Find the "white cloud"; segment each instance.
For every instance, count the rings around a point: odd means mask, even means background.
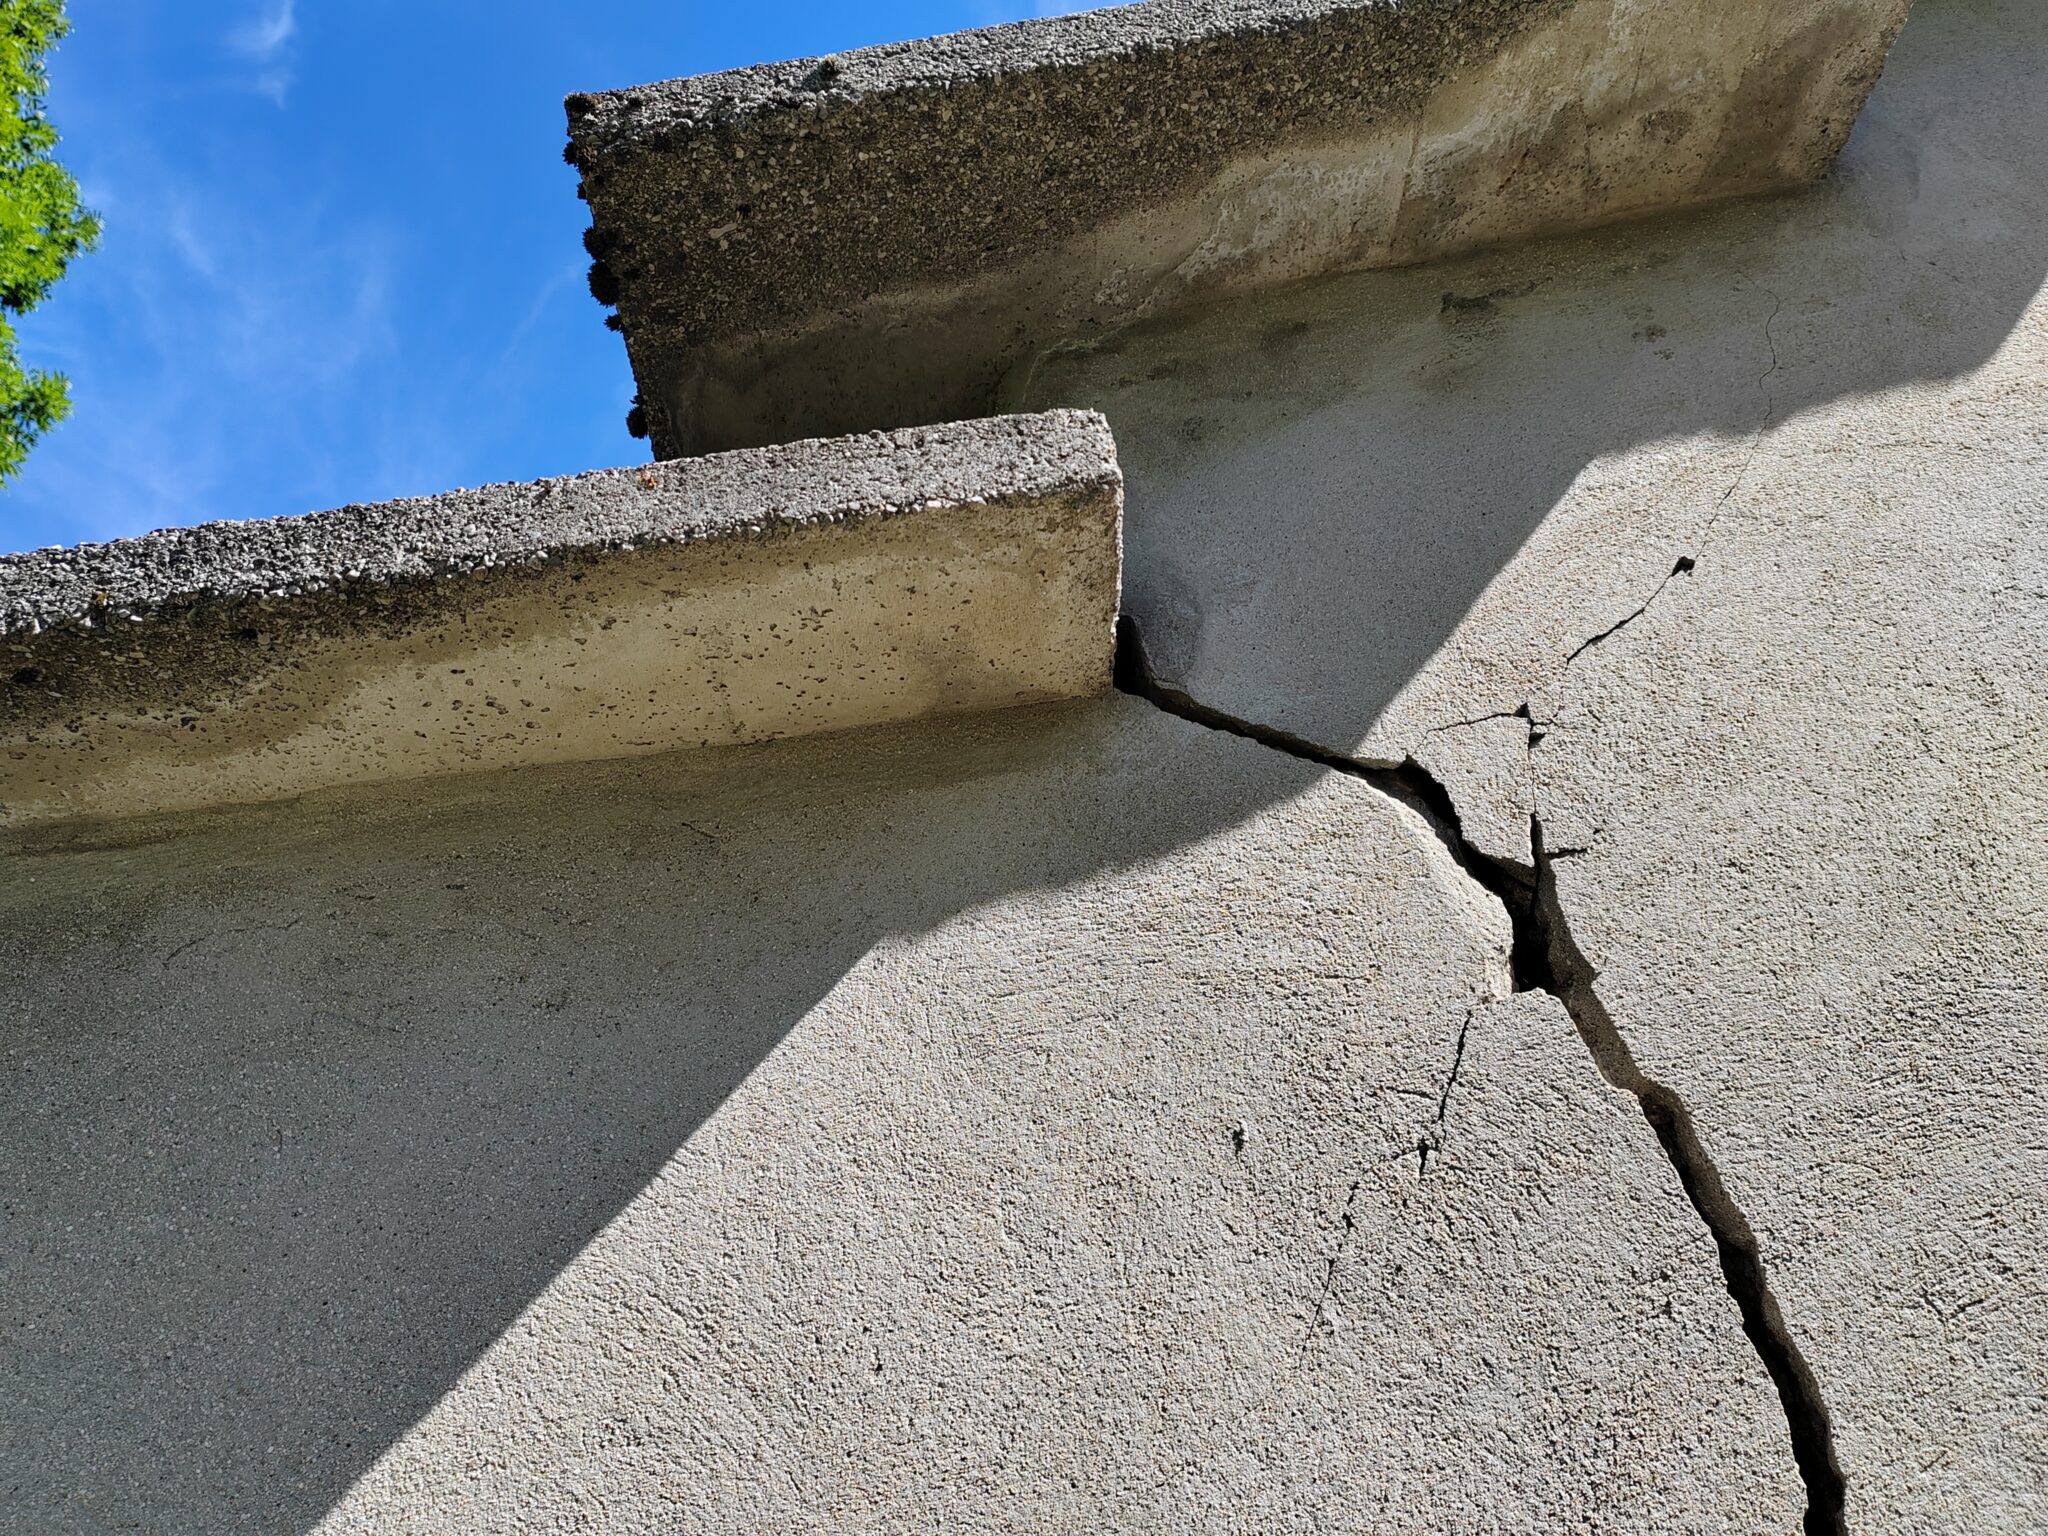
[[[290,58],[290,46],[296,35],[295,0],[277,0],[275,7],[229,31],[225,40],[229,51],[258,67],[248,83],[249,87],[282,108],[295,77]]]
[[[243,56],[261,62],[272,60],[287,46],[296,33],[295,0],[281,0],[274,11],[247,22],[231,31],[226,39],[230,49]]]
[[[95,165],[95,181],[124,212],[92,264],[80,266],[69,303],[39,309],[31,353],[39,365],[61,368],[72,377],[76,416],[39,447],[22,479],[0,501],[0,550],[76,536],[107,537],[229,516],[272,515],[446,483],[446,465],[426,455],[444,418],[383,417],[376,402],[406,391],[398,317],[404,237],[380,221],[319,201],[195,177],[148,146],[133,143]],[[8,526],[15,511],[40,525],[33,538]]]

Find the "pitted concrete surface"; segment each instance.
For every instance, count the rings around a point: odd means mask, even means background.
[[[111,543],[0,558],[0,822],[82,814],[124,815],[275,797],[326,786],[747,741],[1106,691],[1119,584],[1120,481],[1113,444],[1099,416],[1054,413],[826,441],[262,522],[210,524]]]
[[[1191,0],[1158,0],[939,39],[568,99],[570,151],[592,212],[593,293],[618,311],[641,392],[640,422],[662,455],[982,413],[1033,344],[1316,273],[1392,264],[1812,181],[1840,148],[1909,0]]]
[[[1551,904],[1534,921],[1585,964],[1523,978],[1565,992],[1606,1067],[1684,1105],[1725,1231],[1751,1230],[1788,1341],[1809,1368],[1846,1483],[1850,1532],[2034,1532],[2048,1526],[2048,1455],[2042,1393],[2048,1006],[2048,567],[2041,552],[2048,420],[2048,188],[2038,169],[2048,130],[2048,10],[2013,0],[1926,0],[1907,27],[1834,178],[1812,194],[1412,272],[1347,278],[1043,358],[1035,395],[1106,409],[1130,479],[1128,599],[1162,682],[1217,711],[1362,761],[1420,764],[1456,803],[1472,852],[1503,872],[1540,863]]]
[[[12,1521],[29,1530],[618,1531],[895,1528],[1380,1531],[1396,1527],[1742,1533],[1795,1530],[1800,1500],[1779,1411],[1677,1182],[1627,1098],[1604,1086],[1555,1003],[1508,994],[1506,919],[1414,814],[1365,785],[1120,699],[712,753],[447,780],[189,816],[12,833],[0,907],[10,1091],[0,1109],[7,1243],[0,1251],[0,1453]]]

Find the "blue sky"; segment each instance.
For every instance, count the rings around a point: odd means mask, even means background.
[[[72,34],[53,57],[51,105],[66,159],[107,226],[102,243],[19,328],[26,362],[70,374],[75,408],[0,496],[0,551],[107,538],[202,520],[267,516],[638,461],[646,454],[622,429],[632,387],[622,345],[585,289],[584,210],[561,156],[563,95],[1082,8],[1081,0],[403,0],[71,0]]]

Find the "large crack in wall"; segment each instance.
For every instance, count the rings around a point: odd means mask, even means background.
[[[1531,815],[1532,874],[1482,852],[1466,839],[1455,801],[1439,781],[1412,758],[1396,763],[1361,761],[1276,728],[1232,716],[1161,682],[1152,667],[1138,621],[1127,613],[1117,621],[1116,688],[1194,724],[1247,740],[1361,781],[1421,816],[1462,872],[1502,903],[1511,923],[1510,967],[1515,991],[1542,991],[1560,1000],[1607,1083],[1633,1096],[1717,1249],[1726,1288],[1738,1308],[1745,1333],[1775,1386],[1785,1414],[1793,1458],[1807,1489],[1806,1536],[1846,1536],[1847,1481],[1836,1455],[1830,1416],[1816,1376],[1790,1333],[1770,1285],[1755,1232],[1724,1184],[1679,1093],[1643,1072],[1597,991],[1598,974],[1577,942],[1558,895],[1556,865],[1539,812]]]

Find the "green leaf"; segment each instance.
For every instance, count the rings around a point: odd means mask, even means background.
[[[25,314],[45,298],[75,257],[95,247],[101,231],[99,218],[81,206],[77,182],[54,157],[59,136],[46,115],[47,51],[70,30],[62,0],[0,0],[0,317]],[[25,368],[19,358],[12,327],[0,318],[0,485],[13,477],[40,436],[69,413],[68,382],[60,375]]]

